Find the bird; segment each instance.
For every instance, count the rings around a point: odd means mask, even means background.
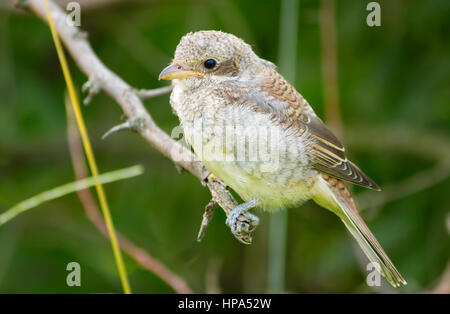
[[[182,37],[176,48],[173,60],[159,75],[159,79],[172,81],[173,89],[170,96],[171,107],[179,119],[186,141],[209,171],[237,193],[246,202],[233,209],[225,221],[235,233],[239,215],[253,208],[271,212],[299,206],[310,199],[339,217],[375,268],[394,288],[407,284],[361,217],[349,191],[344,182],[348,182],[378,191],[379,186],[347,158],[344,146],[315,113],[313,109],[303,96],[278,73],[275,64],[256,55],[251,46],[236,36],[222,31],[207,30],[188,33]],[[261,153],[261,146],[271,152],[265,154]]]

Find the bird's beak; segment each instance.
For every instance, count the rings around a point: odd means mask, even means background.
[[[183,79],[188,78],[194,76],[204,76],[204,73],[199,72],[185,69],[177,63],[174,63],[170,65],[163,69],[159,76],[159,80],[164,80]]]

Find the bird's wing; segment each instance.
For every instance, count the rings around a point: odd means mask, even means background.
[[[308,120],[311,120],[305,125],[312,140],[311,151],[311,158],[314,168],[337,178],[341,179],[375,190],[380,190],[377,184],[371,179],[346,157],[345,150],[343,146],[340,142],[316,115]]]
[[[290,128],[306,138],[310,144],[307,153],[309,157],[312,167],[317,170],[343,180],[375,190],[380,190],[377,184],[366,175],[355,165],[347,159],[343,145],[316,115],[305,99],[273,69],[269,69],[255,85],[251,86],[243,86],[242,82],[240,86],[229,86],[228,93],[231,102],[251,107],[257,112],[263,112],[271,115],[273,121],[280,124],[286,129]]]

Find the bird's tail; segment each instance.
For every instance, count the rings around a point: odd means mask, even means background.
[[[328,176],[323,173],[316,183],[312,197],[315,202],[324,207],[332,211],[340,217],[349,231],[357,241],[362,250],[375,267],[386,279],[393,287],[398,287],[402,285],[407,285],[404,279],[395,267],[381,246],[360,216],[349,192],[342,181]]]

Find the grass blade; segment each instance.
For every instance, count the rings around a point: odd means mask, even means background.
[[[89,188],[95,185],[95,181],[92,177],[87,178],[65,184],[40,193],[15,205],[1,214],[0,215],[0,227],[14,218],[18,215],[33,208],[38,206],[43,203],[53,200],[77,191]],[[99,175],[99,181],[104,184],[126,179],[140,175],[143,173],[143,167],[139,165],[134,166],[109,172]]]

